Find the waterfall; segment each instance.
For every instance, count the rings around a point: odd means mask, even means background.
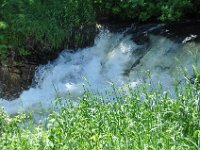
[[[48,108],[54,105],[55,100],[58,95],[67,100],[69,96],[74,98],[75,101],[79,97],[81,97],[84,91],[83,84],[88,85],[89,90],[102,92],[106,89],[110,88],[109,82],[113,83],[118,87],[128,84],[131,84],[133,87],[144,80],[148,80],[146,73],[148,70],[151,74],[151,82],[156,86],[157,82],[161,82],[166,90],[172,89],[174,78],[178,78],[181,82],[182,75],[176,70],[181,66],[188,68],[188,73],[192,76],[193,73],[191,65],[195,63],[194,57],[189,52],[189,50],[194,51],[200,47],[198,43],[189,42],[177,43],[165,37],[157,35],[149,35],[149,40],[147,45],[137,45],[131,37],[131,35],[126,35],[123,33],[111,33],[107,30],[103,30],[96,38],[94,46],[81,49],[75,52],[68,50],[64,50],[57,59],[45,65],[42,65],[37,68],[35,75],[35,80],[33,85],[29,90],[23,91],[23,92],[18,99],[12,101],[2,100],[0,102],[0,106],[4,107],[5,111],[11,114],[19,112],[39,111],[44,108]],[[200,65],[198,59],[196,64]]]

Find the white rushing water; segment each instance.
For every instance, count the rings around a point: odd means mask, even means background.
[[[174,77],[180,77],[175,73],[178,65],[177,57],[184,67],[190,68],[188,72],[192,75],[191,65],[194,64],[194,58],[187,50],[195,51],[196,48],[199,48],[199,44],[189,43],[178,44],[164,37],[151,35],[150,38],[150,45],[146,47],[134,43],[130,36],[126,36],[119,33],[111,33],[108,31],[102,31],[96,39],[93,47],[82,49],[74,53],[71,53],[67,50],[62,52],[56,60],[46,65],[40,66],[38,68],[35,75],[36,85],[28,90],[23,92],[18,99],[12,101],[0,100],[0,106],[4,107],[5,111],[11,114],[18,112],[40,111],[42,107],[48,109],[58,95],[66,98],[67,99],[69,95],[75,99],[83,94],[83,84],[90,83],[89,89],[92,91],[98,91],[102,92],[110,87],[108,82],[112,82],[116,84],[116,86],[122,86],[129,83],[134,87],[135,84],[146,78],[146,72],[148,69],[151,73],[152,80],[155,84],[159,81],[163,83],[166,90],[171,88]],[[131,69],[131,67],[139,58],[141,56],[140,62]],[[147,52],[142,54],[145,48]],[[128,70],[128,74],[124,72]]]

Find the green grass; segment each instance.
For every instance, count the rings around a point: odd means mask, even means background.
[[[175,98],[172,98],[168,92],[162,90],[162,87],[158,90],[151,90],[147,84],[142,84],[133,89],[129,86],[118,89],[113,86],[113,90],[106,92],[108,94],[93,94],[86,89],[83,98],[80,100],[78,106],[69,101],[63,103],[59,97],[57,100],[58,106],[62,108],[58,111],[53,111],[49,116],[45,123],[39,123],[38,125],[31,123],[23,123],[26,118],[25,114],[13,117],[8,117],[2,110],[0,120],[0,132],[1,136],[0,141],[0,149],[10,150],[11,149],[42,149],[53,149],[57,150],[62,149],[116,149],[130,149],[141,150],[146,149],[151,150],[166,150],[170,149],[179,150],[196,150],[200,149],[200,92],[197,87],[197,84],[192,84],[186,81],[184,86],[180,86],[176,87],[177,91]]]
[[[86,34],[83,30],[95,28],[95,18],[93,8],[90,0],[78,0],[74,1],[70,0],[50,0],[46,1],[42,0],[1,0],[0,4],[0,61],[5,60],[13,54],[15,54],[15,59],[25,58],[25,56],[32,55],[34,56],[43,54],[48,56],[48,53],[53,53],[62,49],[66,48],[71,45],[70,48],[74,47],[76,48],[84,46],[84,43],[91,40],[92,41],[87,44],[92,43],[93,39],[92,33]],[[43,59],[42,55],[39,59]]]

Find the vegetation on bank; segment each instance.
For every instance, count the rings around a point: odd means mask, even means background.
[[[4,59],[8,56],[15,57],[31,55],[39,55],[42,53],[47,54],[54,50],[63,48],[66,43],[68,44],[71,42],[74,47],[77,45],[81,46],[82,41],[86,41],[89,35],[86,36],[80,32],[86,28],[94,26],[95,21],[92,4],[91,4],[90,0],[79,1],[63,0],[57,0],[59,1],[51,0],[47,1],[39,0],[33,0],[29,1],[25,0],[1,0],[0,7],[0,29],[1,33],[0,40],[1,40],[0,47],[0,59]]]
[[[30,55],[38,55],[41,60],[45,55],[49,55],[59,49],[63,49],[67,45],[73,47],[77,47],[84,46],[84,43],[90,43],[94,37],[90,35],[95,32],[93,31],[87,32],[87,29],[95,28],[95,23],[99,18],[108,17],[119,18],[123,20],[132,20],[144,21],[152,19],[155,20],[168,21],[172,21],[187,17],[195,16],[196,18],[200,14],[199,10],[200,2],[197,0],[144,0],[101,0],[56,0],[58,1],[50,0],[46,1],[42,0],[0,0],[0,60],[6,59],[8,57],[15,59],[20,59]]]
[[[182,81],[182,84],[175,84],[175,96],[172,97],[170,92],[164,91],[161,86],[156,91],[150,84],[140,84],[133,88],[128,85],[119,89],[112,85],[113,89],[112,91],[107,91],[106,94],[93,94],[85,88],[84,96],[78,101],[78,104],[74,105],[73,101],[66,101],[59,98],[57,100],[57,104],[60,109],[56,111],[52,111],[47,119],[41,123],[35,124],[28,117],[29,123],[27,123],[27,116],[22,114],[14,117],[10,117],[1,110],[0,113],[0,149],[4,150],[15,149],[20,150],[33,149],[44,150],[55,149],[57,150],[64,149],[132,149],[139,150],[143,149],[156,150],[169,150],[173,149],[178,150],[199,150],[200,146],[200,83],[199,81],[200,73],[195,67],[196,77],[193,84],[188,80]]]
[[[191,9],[196,2],[191,0],[140,0],[128,0],[130,1],[122,0],[109,0],[111,1],[103,0],[95,0],[95,8],[97,8],[98,14],[102,15],[102,14],[106,15],[110,15],[118,17],[120,17],[125,20],[129,19],[133,19],[141,21],[145,21],[149,19],[159,20],[164,21],[173,21],[182,17],[186,14],[192,11],[191,10]]]

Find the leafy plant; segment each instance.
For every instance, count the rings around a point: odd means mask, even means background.
[[[10,118],[1,111],[0,126],[1,137],[0,140],[0,145],[2,149],[72,149],[146,149],[182,149],[186,150],[193,149],[199,149],[200,145],[200,98],[199,100],[200,91],[196,89],[196,86],[186,81],[185,83],[185,87],[177,85],[177,97],[173,98],[170,93],[161,89],[153,90],[147,90],[152,85],[144,84],[139,84],[136,88],[132,88],[128,85],[123,87],[122,89],[118,89],[112,84],[113,90],[105,92],[108,94],[97,94],[91,93],[86,87],[84,95],[78,104],[74,105],[73,101],[66,101],[59,98],[57,100],[57,104],[60,109],[50,113],[44,124],[35,125],[29,120],[30,123],[19,121],[21,117]]]
[[[200,70],[197,68],[199,67],[193,66],[193,69],[195,77],[194,79],[195,81],[196,86],[197,84],[197,87],[200,87]]]

